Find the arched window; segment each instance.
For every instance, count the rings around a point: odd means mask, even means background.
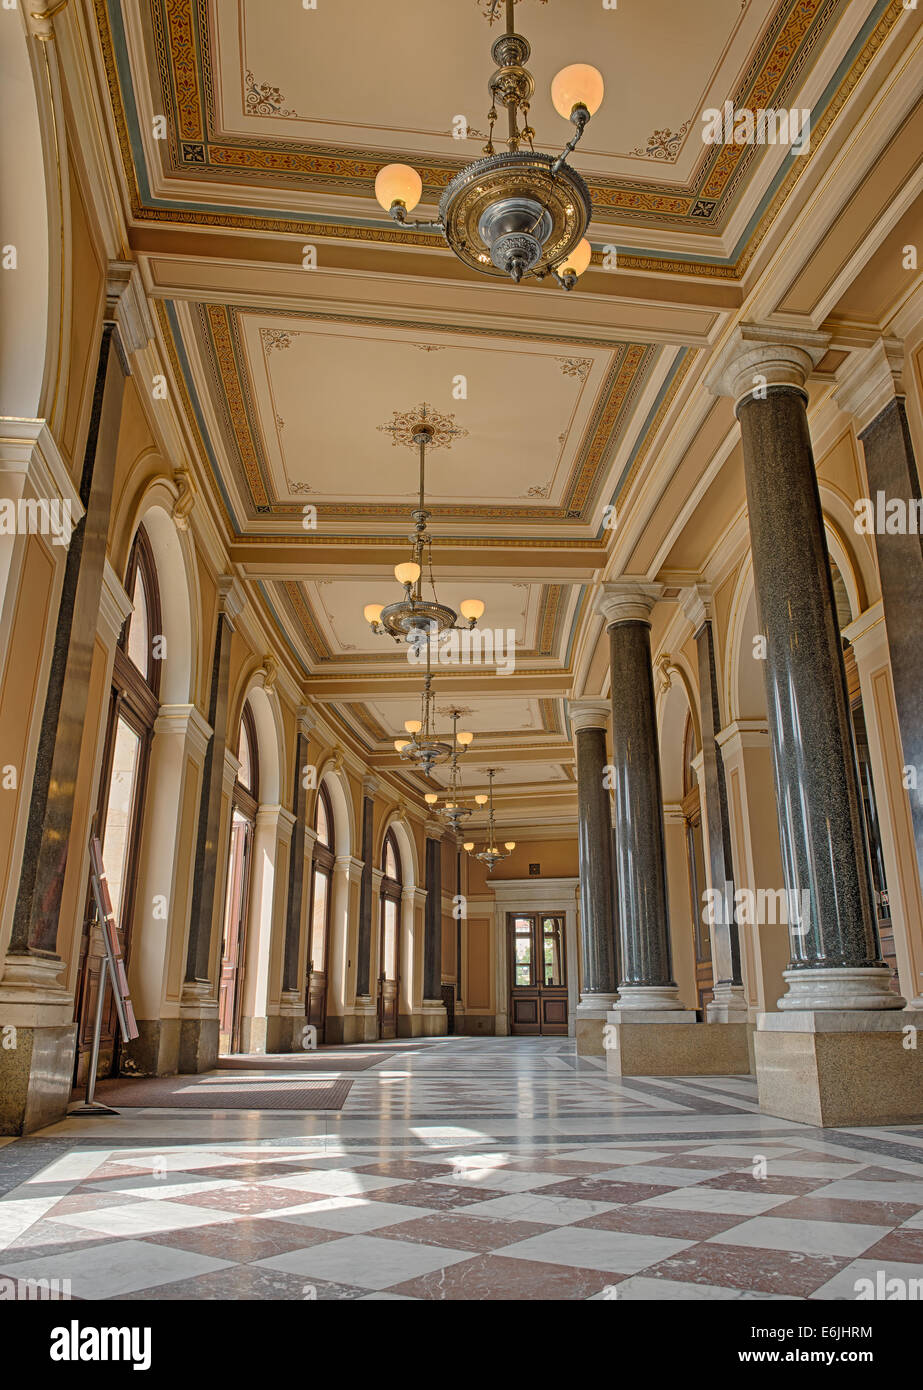
[[[159,708],[158,694],[163,653],[160,639],[161,611],[156,567],[148,535],[142,524],[137,530],[126,569],[124,587],[134,606],[123,626],[113,660],[113,672],[96,817],[107,881],[126,963],[130,956],[133,905],[150,745]],[[89,929],[92,913],[92,896],[88,891],[76,1004],[78,1043],[75,1074],[79,1083],[84,1080],[92,1039],[96,998],[103,963]],[[103,1025],[98,1073],[105,1076],[116,1068],[117,1046],[114,1005]]]
[[[226,881],[226,892],[219,991],[219,1052],[227,1054],[238,1050],[240,1013],[240,968],[245,956],[252,846],[259,791],[259,758],[256,728],[251,706],[248,699],[243,705],[237,738],[236,753],[239,765],[231,799],[231,834]]]
[[[400,954],[400,910],[403,878],[400,851],[393,829],[389,829],[385,837],[382,855],[382,877],[380,891],[380,929],[379,952],[378,1009],[379,1036],[383,1038],[397,1037]]]
[[[314,849],[310,912],[309,956],[306,995],[307,1021],[317,1029],[317,1041],[324,1042],[325,1033],[333,878],[335,855],[335,824],[330,796],[327,787],[321,782],[315,801],[314,827],[316,832]]]

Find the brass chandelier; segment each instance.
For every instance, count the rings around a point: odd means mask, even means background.
[[[458,626],[458,616],[453,609],[437,601],[432,574],[432,538],[426,527],[432,512],[425,507],[425,480],[426,450],[437,438],[437,427],[442,437],[441,442],[465,431],[456,430],[442,417],[436,420],[425,401],[406,417],[400,417],[396,424],[381,427],[394,434],[396,440],[417,446],[419,453],[419,482],[418,505],[411,513],[415,531],[409,538],[412,548],[412,559],[394,566],[395,577],[404,588],[404,597],[388,605],[370,603],[363,608],[364,616],[376,634],[390,634],[394,640],[417,644]],[[485,611],[485,603],[478,598],[462,600],[460,610],[470,630]],[[431,600],[422,595],[424,557],[429,560],[429,580],[433,595]],[[429,669],[429,651],[427,645],[427,669]]]
[[[469,816],[473,814],[473,809],[461,803],[461,783],[458,765],[459,749],[463,753],[473,740],[473,734],[467,731],[458,732],[457,727],[460,711],[454,708],[450,713],[453,725],[453,746],[449,787],[444,804],[440,807],[438,793],[432,792],[424,794],[426,803],[440,814],[457,834]],[[478,804],[487,802],[487,797],[476,797]]]
[[[451,744],[439,737],[435,727],[435,713],[430,664],[430,640],[428,636],[425,644],[427,660],[421,704],[421,718],[405,721],[404,729],[410,738],[398,738],[394,743],[395,749],[403,760],[412,763],[419,771],[428,776],[433,767],[452,758],[453,768],[457,771],[458,747],[464,751],[473,741],[474,735],[469,731],[457,731],[458,711],[453,711],[453,735]],[[434,794],[427,794],[427,801]]]
[[[476,800],[480,805],[487,801],[489,806],[487,834],[488,842],[484,849],[476,852],[474,841],[464,842],[464,850],[485,864],[490,872],[498,862],[508,857],[516,847],[516,841],[505,842],[503,850],[497,848],[494,818],[493,795],[493,781],[496,769],[488,769],[489,797],[477,796]]]
[[[514,0],[505,0],[506,32],[495,40],[491,52],[496,68],[488,83],[491,100],[488,138],[481,157],[461,170],[443,190],[436,222],[411,221],[408,216],[422,196],[422,178],[410,165],[392,164],[380,169],[375,182],[376,199],[393,220],[403,225],[441,232],[452,251],[468,266],[493,276],[508,276],[516,283],[527,277],[542,279],[551,274],[560,286],[570,291],[590,262],[593,250],[584,235],[592,216],[592,201],[586,182],[566,161],[603,99],[604,81],[596,67],[577,63],[562,69],[552,81],[551,94],[556,111],[575,126],[575,134],[557,157],[535,152],[529,110],[536,83],[525,65],[532,51],[527,40],[514,31]],[[495,152],[494,131],[499,106],[506,107],[508,124],[505,152]],[[489,16],[493,19],[500,1],[493,0]]]

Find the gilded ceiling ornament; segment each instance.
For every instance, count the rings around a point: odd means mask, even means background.
[[[247,70],[246,75],[245,104],[246,114],[256,116],[281,116],[286,117],[297,116],[297,112],[283,107],[284,99],[279,88],[267,83],[257,83],[252,72]]]
[[[426,444],[429,448],[450,447],[455,438],[467,436],[469,430],[454,425],[455,414],[439,414],[424,402],[406,412],[393,411],[393,423],[377,425],[377,430],[391,434],[393,445],[401,444],[415,450],[418,446],[418,433],[420,424],[425,422],[431,432]]]
[[[692,121],[688,120],[675,132],[668,128],[654,131],[648,138],[644,145],[629,152],[631,156],[669,162],[674,162],[679,154],[683,139],[688,132]]]
[[[585,380],[592,365],[592,359],[582,358],[576,358],[558,357],[557,360],[564,375],[575,377],[581,380]]]
[[[267,353],[275,349],[286,349],[290,347],[294,336],[287,331],[261,328],[260,333],[264,349]]]

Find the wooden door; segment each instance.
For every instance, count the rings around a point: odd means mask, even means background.
[[[381,896],[378,995],[378,1011],[379,1037],[384,1039],[397,1038],[399,961],[399,921],[400,903],[395,897]]]
[[[510,1032],[515,1035],[566,1035],[568,1030],[568,999],[566,965],[565,919],[563,915],[551,913],[508,913],[508,931],[510,974]]]
[[[219,991],[219,1052],[223,1055],[236,1051],[239,1045],[238,1034],[240,987],[242,982],[252,829],[252,824],[235,810],[232,827],[227,880],[227,889]]]
[[[714,996],[714,976],[712,954],[711,930],[707,917],[705,891],[707,887],[700,799],[698,789],[694,789],[683,799],[686,832],[691,914],[693,927],[696,974],[697,1008],[703,1011]]]

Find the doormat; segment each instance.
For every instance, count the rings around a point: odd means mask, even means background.
[[[237,1072],[261,1071],[300,1072],[318,1072],[329,1073],[363,1071],[373,1067],[393,1054],[385,1052],[354,1054],[318,1051],[295,1054],[275,1054],[267,1055],[245,1054],[218,1057],[217,1066],[219,1070]]]
[[[303,1112],[341,1110],[353,1084],[351,1080],[314,1081],[297,1078],[272,1077],[257,1082],[248,1078],[238,1079],[215,1073],[195,1077],[121,1078],[97,1083],[96,1098],[112,1107],[175,1108],[213,1110],[263,1110]]]

